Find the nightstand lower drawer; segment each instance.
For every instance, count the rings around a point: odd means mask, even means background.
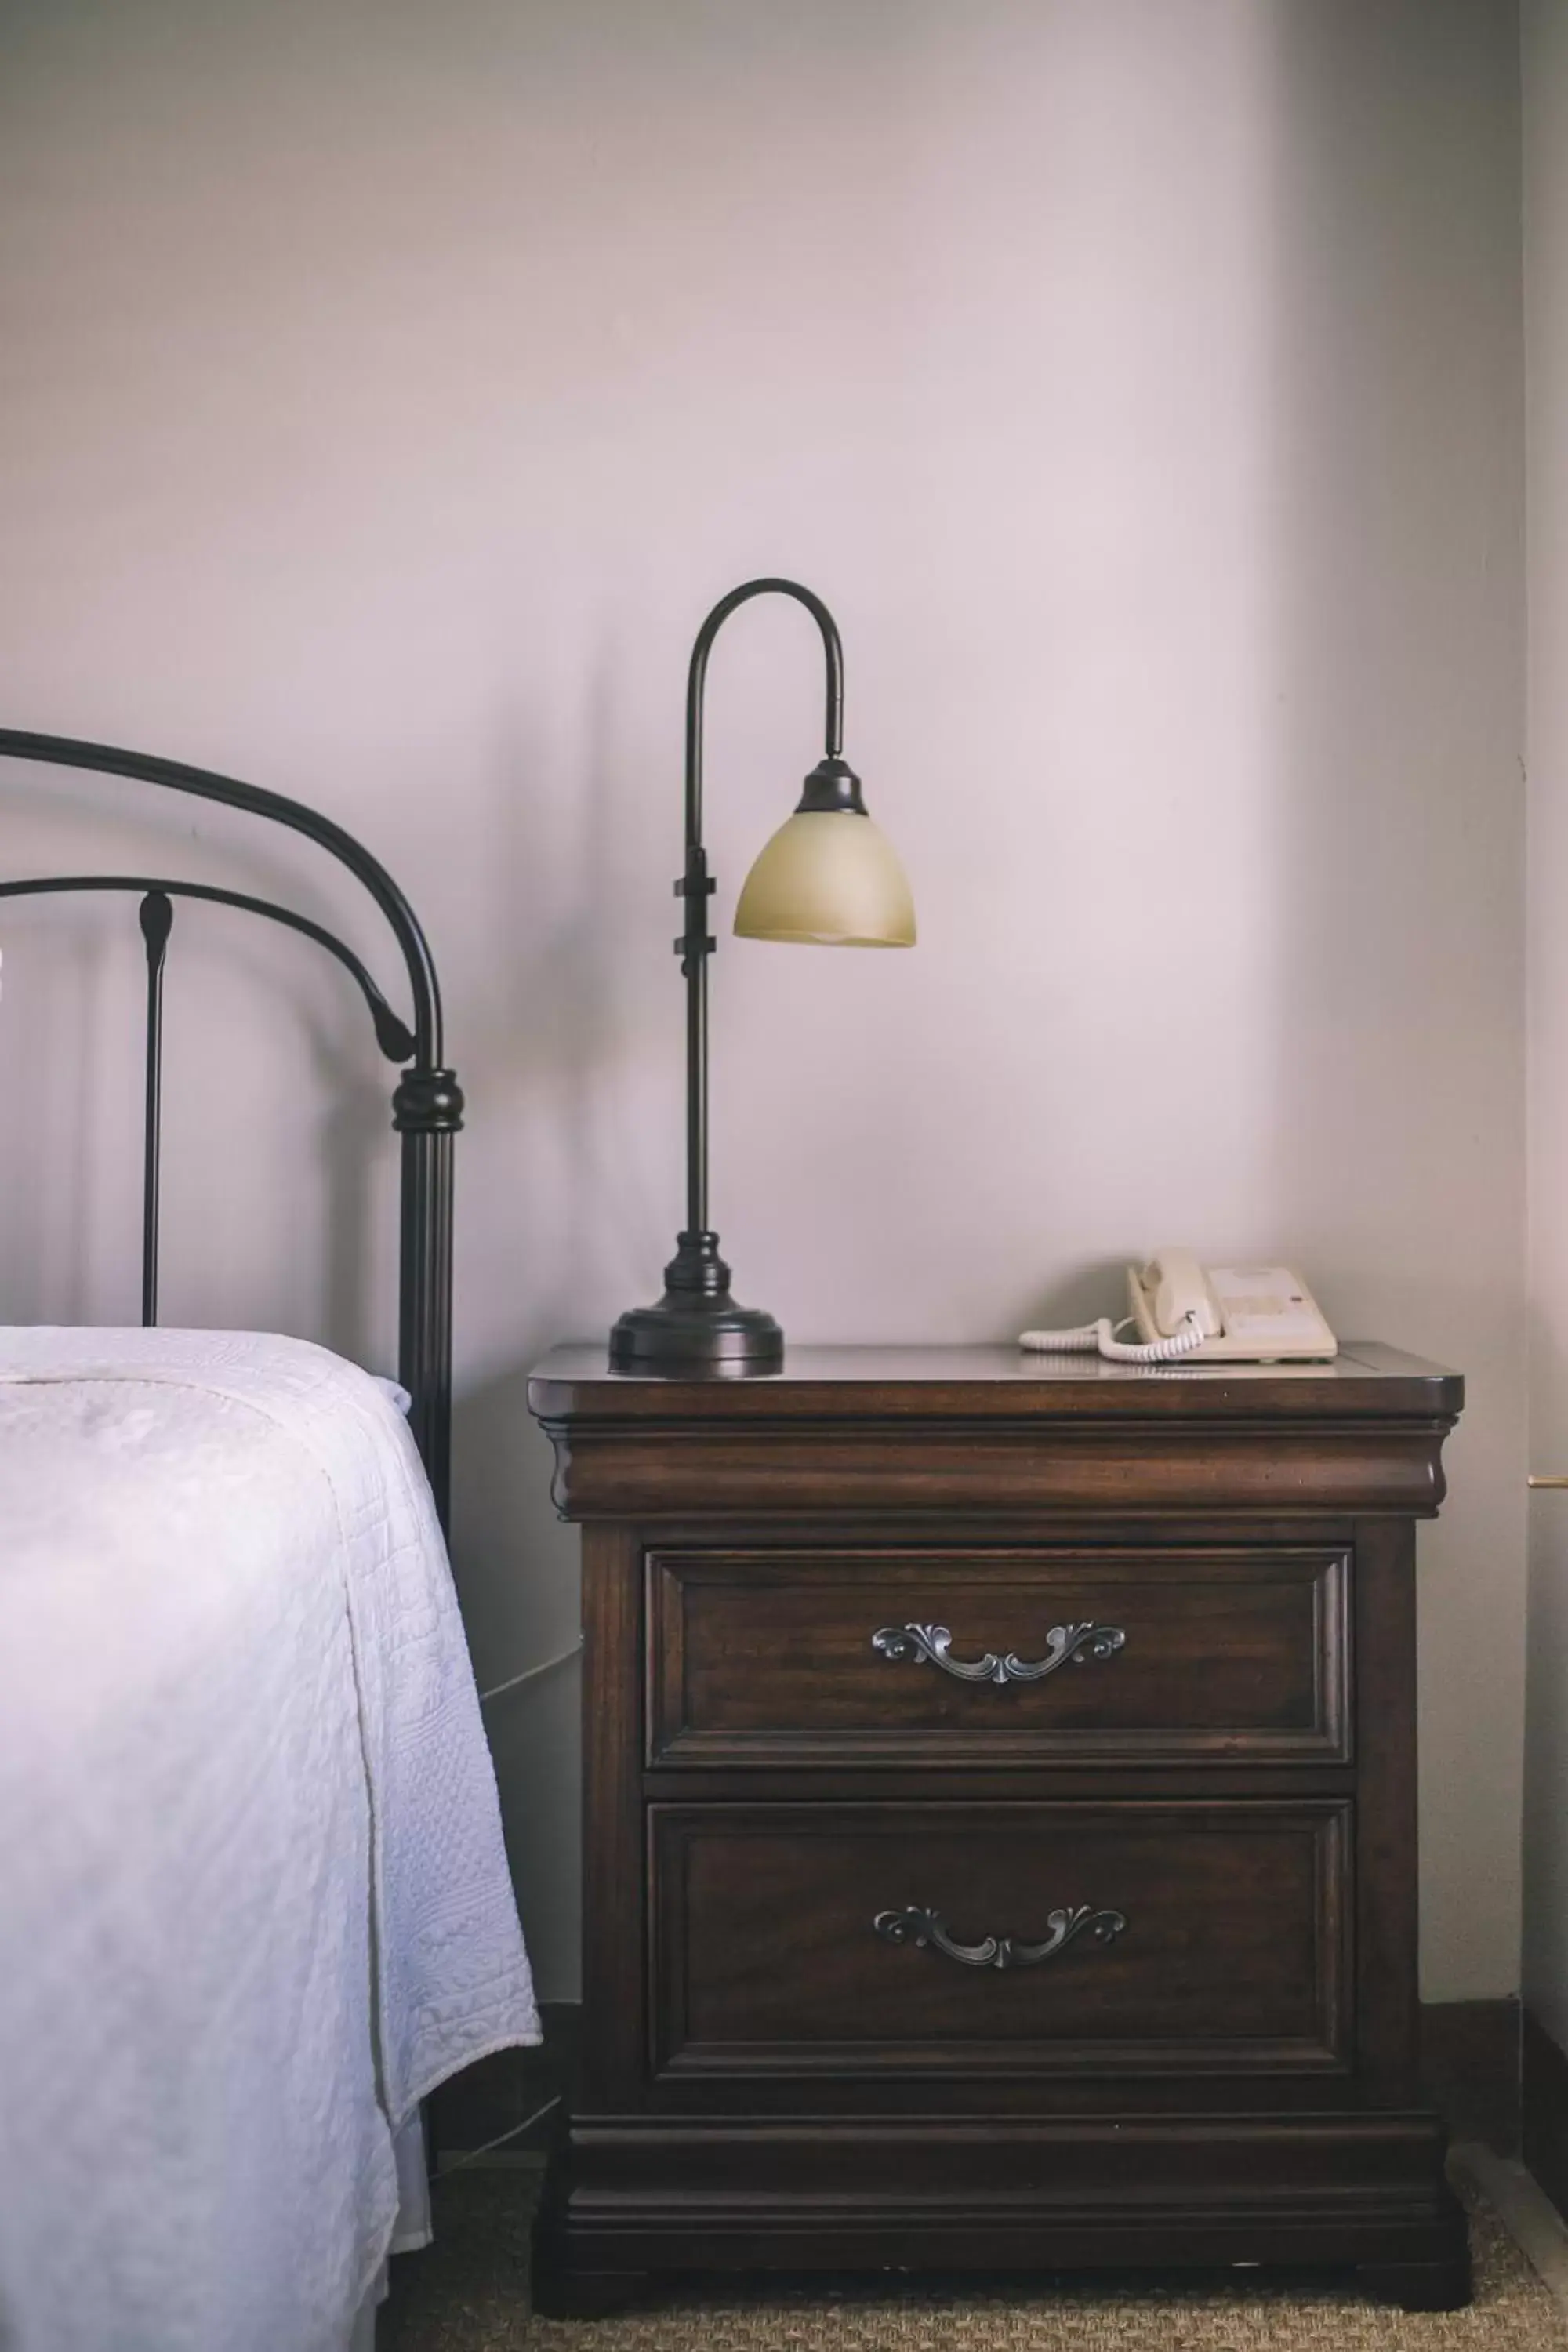
[[[652,2049],[656,2074],[836,2074],[1253,2073],[1342,2070],[1349,2062],[1350,1806],[1343,1801],[657,1804],[649,1808]]]

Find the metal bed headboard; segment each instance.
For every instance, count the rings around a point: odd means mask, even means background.
[[[86,891],[138,892],[147,967],[142,1288],[142,1324],[155,1324],[157,1311],[163,979],[177,897],[223,903],[277,921],[314,940],[344,965],[367,1002],[381,1052],[405,1068],[392,1097],[394,1128],[403,1138],[399,1223],[399,1380],[411,1394],[410,1424],[432,1485],[442,1526],[447,1523],[449,1488],[453,1139],[462,1123],[463,1097],[454,1072],[444,1066],[440,992],[427,941],[403,893],[376,859],[333,821],[285,796],[195,767],[114,748],[42,734],[0,730],[0,756],[115,774],[222,803],[300,831],[341,861],[374,898],[401,949],[412,995],[413,1026],[404,1024],[355,953],[321,926],[285,907],[219,887],[130,876],[69,876],[0,883],[0,898]]]

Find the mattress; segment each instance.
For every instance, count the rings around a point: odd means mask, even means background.
[[[0,1330],[0,2347],[34,2352],[342,2352],[387,2251],[398,2206],[394,2137],[437,2081],[494,2048],[538,2040],[537,2016],[501,1840],[495,1787],[445,1549],[416,1448],[393,1400],[363,1372],[308,1343],[254,1334]]]

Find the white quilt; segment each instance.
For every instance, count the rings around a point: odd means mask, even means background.
[[[252,1335],[0,1329],[0,2345],[5,2352],[341,2352],[386,2251],[397,2203],[392,2134],[439,2079],[494,2048],[538,2040],[537,2019],[500,1838],[495,1786],[442,1540],[411,1436],[395,1407],[365,1374],[307,1343]]]

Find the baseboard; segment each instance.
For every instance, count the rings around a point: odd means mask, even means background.
[[[1420,2025],[1421,2071],[1425,2091],[1447,2124],[1451,2140],[1480,2143],[1507,2158],[1518,2154],[1521,2137],[1521,2008],[1517,1999],[1422,2004]]]
[[[1518,2153],[1521,2140],[1521,2012],[1517,2000],[1424,2004],[1421,2015],[1422,2073],[1426,2090],[1455,2140],[1480,2142],[1504,2157]],[[447,2161],[502,2143],[508,2156],[537,2151],[549,2144],[554,2111],[531,2123],[540,2108],[559,2099],[571,2078],[581,2032],[581,2006],[564,2002],[542,2005],[542,2044],[538,2050],[503,2050],[454,2078],[435,2095],[434,2125],[439,2158]],[[1551,2144],[1549,2116],[1556,2114],[1557,2171],[1552,2179],[1533,2168],[1554,2200],[1568,2210],[1568,2062],[1532,2021],[1525,2020],[1528,2083],[1532,2035],[1550,2055],[1534,2057],[1538,2112],[1536,2136],[1543,2147]]]
[[[1524,2011],[1522,2030],[1522,2152],[1525,2165],[1560,2213],[1568,2219],[1568,2057],[1529,2011]]]
[[[574,2072],[580,2036],[581,2008],[577,2003],[541,2003],[540,2012],[543,2041],[536,2049],[502,2049],[440,2085],[430,2103],[437,2167],[484,2151],[500,2160],[526,2156],[547,2147],[554,2126],[555,2108]]]

